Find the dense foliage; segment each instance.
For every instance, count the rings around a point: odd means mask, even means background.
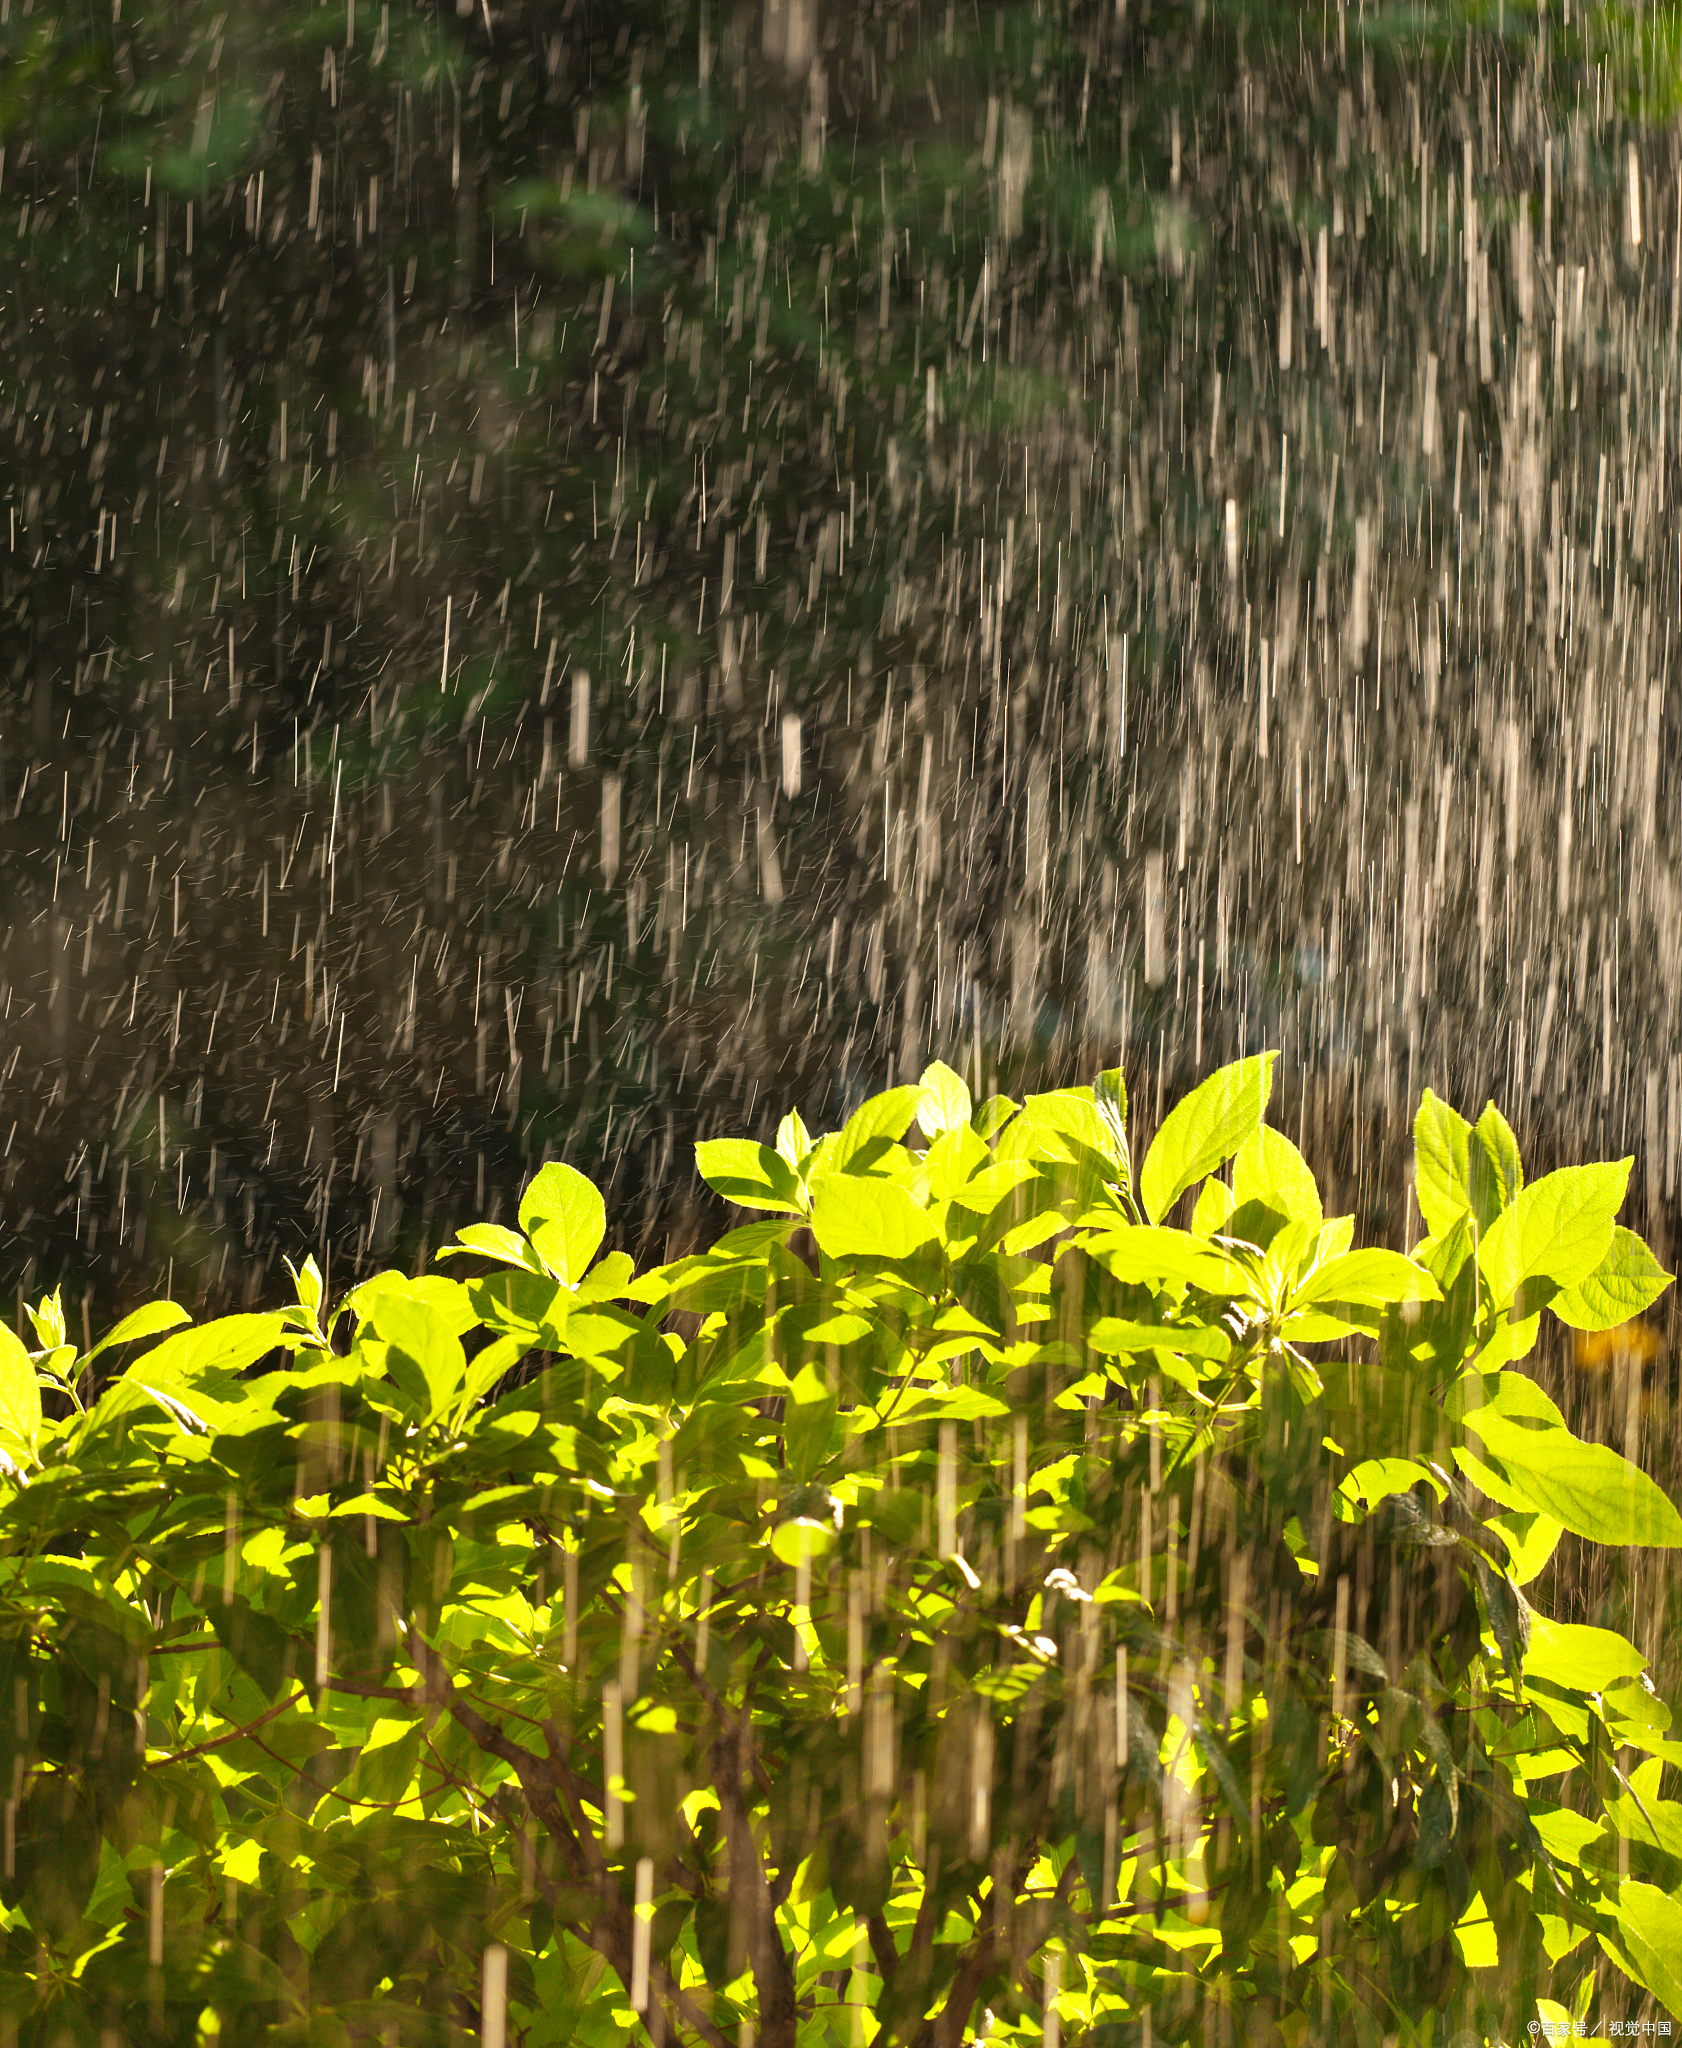
[[[310,1264],[288,1309],[195,1326],[159,1302],[80,1356],[51,1298],[33,1312],[40,1349],[0,1339],[1,2028],[23,2045],[100,2037],[616,2043],[641,2023],[654,2038],[718,2044],[1009,2039],[1482,2042],[1587,2012],[1601,1960],[1682,2011],[1682,1804],[1663,1793],[1682,1750],[1629,1642],[1532,1613],[1523,1593],[1564,1529],[1604,1543],[1682,1545],[1675,1506],[1630,1463],[1569,1433],[1522,1361],[1547,1309],[1575,1328],[1609,1328],[1650,1305],[1668,1278],[1616,1218],[1629,1162],[1524,1178],[1509,1129],[1491,1106],[1473,1128],[1428,1094],[1416,1122],[1416,1193],[1427,1234],[1410,1252],[1354,1248],[1291,1143],[1264,1122],[1272,1055],[1221,1070],[1170,1113],[1135,1171],[1119,1073],[1086,1088],[980,1105],[938,1064],[814,1142],[791,1114],[775,1145],[705,1143],[700,1170],[732,1202],[765,1212],[702,1254],[641,1274],[602,1245],[600,1194],[559,1162],[536,1174],[514,1230],[475,1225],[450,1250],[484,1277],[378,1275],[329,1310]]]

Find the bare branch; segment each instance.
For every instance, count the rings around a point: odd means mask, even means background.
[[[933,2048],[960,2048],[969,2018],[982,1985],[994,1966],[995,1937],[993,1923],[990,1916],[985,1930],[972,1942],[959,1967],[941,2013],[927,2031]]]
[[[883,1914],[879,1911],[868,1918],[867,1931],[873,1957],[885,1986],[891,1982],[899,1967],[900,1957]]]
[[[233,1729],[227,1733],[179,1752],[148,1759],[147,1769],[155,1769],[187,1761],[248,1737],[256,1730],[276,1718],[290,1707],[307,1698],[307,1690],[300,1686],[297,1692],[279,1702],[249,1723]]]
[[[703,1700],[724,1727],[735,1735],[737,1720],[720,1695],[714,1690],[696,1665],[686,1646],[675,1639],[670,1646],[672,1653],[700,1694]],[[770,1793],[771,1787],[769,1774],[751,1743],[748,1747],[747,1761],[762,1791]]]
[[[729,1844],[731,1890],[746,1911],[751,1946],[750,1960],[759,2000],[759,2038],[764,2048],[795,2048],[797,2025],[794,1974],[777,1925],[776,1907],[753,1835],[741,1784],[741,1728],[733,1734],[721,1733],[713,1742],[710,1755],[711,1771]]]

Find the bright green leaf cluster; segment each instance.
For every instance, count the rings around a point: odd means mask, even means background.
[[[1628,1162],[1524,1179],[1510,1131],[1491,1107],[1474,1127],[1427,1095],[1417,1123],[1416,1188],[1428,1235],[1409,1252],[1355,1245],[1293,1145],[1265,1123],[1272,1055],[1217,1073],[1170,1113],[1135,1173],[1123,1080],[983,1105],[942,1065],[815,1138],[792,1113],[770,1147],[724,1139],[697,1148],[702,1177],[755,1219],[697,1255],[639,1274],[604,1242],[602,1198],[570,1167],[545,1166],[509,1228],[472,1226],[446,1252],[469,1277],[374,1275],[330,1310],[312,1261],[287,1309],[198,1325],[156,1303],[78,1356],[53,1298],[33,1311],[37,1350],[0,1343],[0,2031],[30,2048],[144,2021],[160,2038],[463,2041],[495,2032],[532,2044],[659,2039],[780,2048],[1041,2038],[1152,2039],[1313,2043],[1514,2039],[1532,2018],[1582,2012],[1598,1955],[1675,2004],[1682,1807],[1665,1789],[1682,1751],[1632,1644],[1533,1613],[1524,1595],[1565,1529],[1600,1543],[1682,1545],[1674,1504],[1617,1453],[1580,1440],[1524,1371],[1543,1314],[1600,1329],[1649,1307],[1668,1278],[1616,1219]]]

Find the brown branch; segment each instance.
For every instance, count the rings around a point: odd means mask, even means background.
[[[945,2003],[938,2017],[919,2039],[927,2038],[934,2048],[960,2048],[969,2017],[983,1984],[994,1965],[995,1935],[994,1923],[990,1915],[988,1925],[970,1946],[960,1965]]]
[[[583,1793],[595,1789],[578,1777],[564,1761],[557,1759],[552,1768],[551,1777],[566,1804],[570,1828],[579,1846],[584,1865],[591,1882],[599,1886],[605,1880],[608,1868],[604,1853],[597,1841],[595,1831],[583,1810]],[[600,1806],[605,1825],[606,1796],[604,1791]]]
[[[937,1910],[936,1896],[939,1874],[938,1847],[924,1879],[923,1895],[905,1954],[907,1961],[932,1944]]]
[[[222,1735],[182,1751],[148,1760],[147,1769],[159,1768],[189,1760],[251,1736],[254,1731],[308,1697],[306,1688],[300,1687],[298,1692],[280,1701],[253,1721]]]
[[[867,1931],[873,1957],[885,1987],[891,1983],[900,1963],[900,1957],[882,1911],[870,1915],[867,1924]]]
[[[513,1741],[454,1690],[441,1659],[417,1637],[416,1644],[424,1699],[445,1709],[484,1751],[511,1765],[530,1808],[558,1843],[575,1878],[596,1882],[603,1868],[599,1850],[592,1856],[585,1849],[595,1850],[594,1835],[585,1828],[582,1840],[555,1795],[558,1777],[565,1768],[558,1760],[544,1760]]]
[[[671,1645],[672,1652],[703,1699],[725,1728],[734,1736],[737,1730],[737,1718],[700,1671],[684,1643],[674,1640]],[[761,1790],[769,1794],[772,1788],[769,1774],[757,1753],[750,1744],[747,1761]]]
[[[620,1977],[628,1994],[632,1976],[632,1915],[615,1893],[592,1928],[574,1930],[582,1941],[602,1956]],[[649,1988],[712,2048],[735,2048],[735,2044],[699,2011],[687,1994],[680,1989],[663,1962],[651,1956],[649,1966]]]
[[[544,1760],[509,1738],[455,1690],[441,1658],[417,1638],[424,1692],[429,1701],[444,1707],[480,1748],[510,1765],[532,1812],[558,1841],[574,1875],[588,1883],[600,1906],[591,1927],[573,1930],[611,1965],[629,1993],[633,1971],[634,1928],[632,1915],[583,1815],[577,1778],[560,1755]],[[650,1983],[672,2014],[712,2048],[734,2048],[727,2037],[706,2018],[682,1990],[663,1961],[650,1957]],[[548,1879],[537,1872],[548,1896]],[[561,1805],[563,1798],[571,1809],[570,1816]],[[793,1986],[789,1975],[790,2007]]]
[[[684,1643],[675,1636],[669,1642],[670,1650],[706,1704],[724,1726],[734,1735],[737,1728],[737,1718],[700,1670]],[[750,1750],[748,1761],[761,1790],[768,1794],[772,1791],[769,1774],[756,1752]],[[622,1603],[616,1603],[610,1591],[604,1588],[599,1597],[610,1612],[616,1614],[623,1628],[624,1616]],[[665,1639],[663,1631],[651,1641],[651,1645]],[[744,1707],[751,1722],[751,1704]],[[714,1606],[723,1604],[715,1594]]]
[[[596,1863],[605,1867],[605,1862],[595,1850],[594,1829],[584,1815],[583,1806],[586,1793],[605,1819],[606,1804],[605,1789],[600,1795],[588,1780],[570,1767],[570,1736],[565,1736],[552,1717],[543,1723],[542,1730],[551,1752],[550,1770],[553,1781],[567,1799],[572,1825],[582,1841],[587,1841]]]
[[[960,2048],[971,2012],[987,1978],[995,1966],[999,1904],[996,1896],[990,1898],[986,1924],[965,1952],[939,2015],[925,2022],[913,2039],[913,2048]],[[1071,1856],[1049,1900],[1052,1907],[1066,1903],[1079,1873],[1078,1859]],[[1024,1864],[1018,1862],[1011,1875],[1010,1894],[1014,1902]]]
[[[657,1984],[662,2002],[682,2017],[685,2023],[713,2048],[736,2048],[736,2044],[701,2013],[687,1994],[680,1988],[664,1963],[651,1959],[650,1968],[651,1988]]]
[[[741,1785],[742,1731],[738,1728],[734,1739],[722,1732],[713,1742],[710,1755],[711,1773],[729,1843],[731,1888],[746,1905],[751,1947],[750,1960],[759,2002],[759,2036],[764,2048],[795,2048],[798,2022],[794,1975],[777,1926],[776,1908],[753,1834]]]
[[[1000,1903],[996,1888],[987,1901],[985,1924],[967,1949],[954,1977],[941,2013],[925,2020],[913,2039],[913,2048],[958,2048],[981,1987],[994,1967]],[[1023,1871],[1032,1865],[1032,1852],[1026,1861],[1012,1864],[1009,1892],[1014,1903]],[[925,1888],[925,1907],[933,1900],[933,1882]],[[923,1931],[923,1913],[919,1912],[918,1933]],[[978,1920],[983,1909],[977,1899]],[[1070,1871],[1075,1867],[1071,1858]]]
[[[326,1689],[340,1691],[353,1696],[414,1705],[417,1701],[417,1688],[383,1686],[357,1680],[351,1676],[332,1673],[325,1681]],[[547,1726],[514,1706],[503,1706],[499,1711],[524,1722],[535,1730],[547,1733]],[[471,1699],[477,1697],[470,1688],[456,1688],[452,1685],[453,1696]],[[419,1647],[424,1653],[429,1647],[417,1631],[410,1636],[411,1645]],[[423,1670],[423,1665],[418,1659],[409,1658],[418,1672]],[[444,1704],[441,1694],[436,1704]]]
[[[632,1975],[631,1926],[620,1896],[615,1892],[603,1899],[604,1911],[590,1927],[579,1927],[571,1914],[559,1916],[581,1941],[596,1950],[619,1974],[628,1994]],[[734,2044],[701,2012],[673,1978],[665,1962],[651,1956],[649,1970],[650,1984],[673,2014],[712,2048],[736,2048]],[[560,1903],[559,1888],[535,1862],[532,1876],[553,1911]]]
[[[398,1687],[361,1682],[347,1676],[330,1673],[322,1689],[340,1692],[353,1697],[411,1705],[415,1704],[415,1692],[413,1687]]]

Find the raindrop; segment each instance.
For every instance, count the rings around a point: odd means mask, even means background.
[[[504,1944],[491,1943],[486,1946],[482,1961],[479,2040],[481,2048],[505,2048],[506,2036],[508,1953]],[[646,1936],[643,1942],[643,2004],[646,2004]],[[644,1858],[638,1869],[638,1883],[640,1889],[643,1868],[651,1868]],[[637,2002],[633,1985],[633,2008],[641,2011],[644,2007]],[[639,1907],[647,1901],[639,1895]]]
[[[620,857],[620,827],[622,779],[618,773],[609,773],[603,777],[601,795],[600,841],[601,851],[601,868],[604,880],[610,887],[618,872]]]
[[[589,756],[590,734],[590,677],[588,671],[575,667],[572,680],[571,711],[568,752],[569,765],[576,769],[586,767]]]

